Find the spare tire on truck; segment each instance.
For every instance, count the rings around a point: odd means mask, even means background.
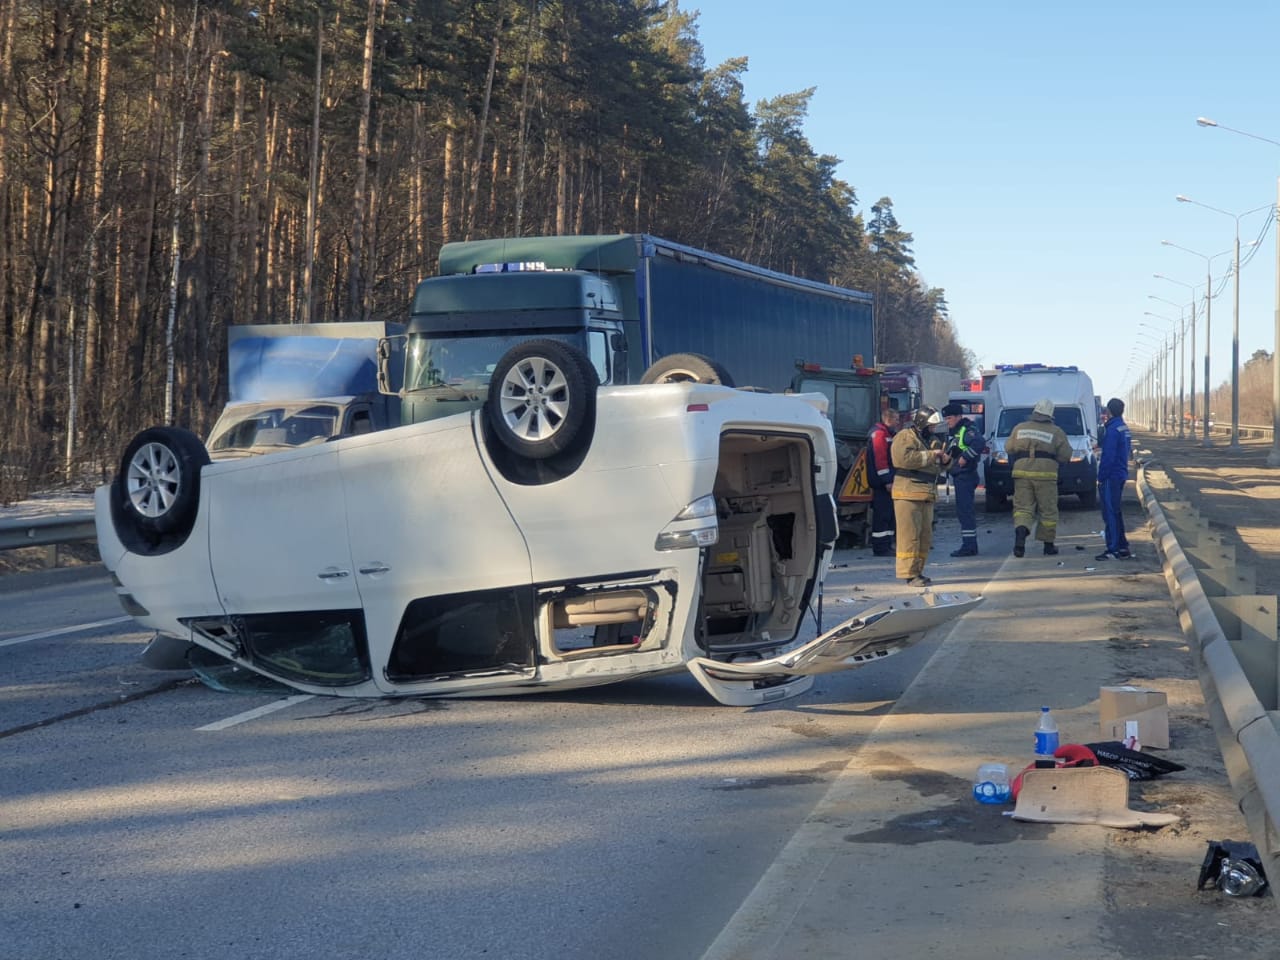
[[[118,518],[150,542],[162,537],[185,537],[193,525],[199,501],[201,469],[211,461],[200,437],[190,431],[180,428],[161,426],[140,431],[127,445],[114,484]]]
[[[517,344],[505,353],[494,369],[485,406],[486,424],[502,446],[518,456],[532,460],[544,460],[574,453],[590,442],[599,380],[594,368],[586,356],[568,344],[552,339],[534,339]]]
[[[640,382],[644,384],[689,382],[709,384],[717,384],[729,387],[735,387],[734,380],[726,368],[716,361],[702,355],[691,353],[677,353],[659,358],[642,375]]]

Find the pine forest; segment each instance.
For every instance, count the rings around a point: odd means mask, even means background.
[[[950,323],[943,291],[925,284],[912,257],[912,235],[898,223],[888,196],[863,207],[853,185],[835,176],[839,158],[817,152],[803,132],[812,88],[745,103],[746,57],[706,64],[695,13],[673,0],[175,0],[0,0],[0,503],[64,481],[109,478],[129,437],[146,426],[168,422],[205,434],[226,399],[226,329],[233,324],[405,319],[414,283],[434,273],[440,245],[453,240],[524,235],[648,233],[795,275],[871,292],[877,304],[877,358],[973,366]]]

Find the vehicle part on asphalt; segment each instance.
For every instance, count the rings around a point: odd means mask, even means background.
[[[488,422],[499,442],[513,453],[534,460],[543,460],[578,449],[591,438],[583,428],[592,421],[599,382],[594,368],[580,352],[561,342],[548,339],[534,339],[517,344],[500,359],[491,378],[485,410]]]
[[[1268,881],[1256,848],[1252,843],[1227,840],[1221,841],[1210,840],[1197,882],[1197,890],[1202,890],[1209,886],[1215,886],[1228,896],[1237,897],[1259,896],[1268,889]]]
[[[1175,822],[1180,818],[1175,814],[1133,810],[1128,807],[1129,780],[1121,771],[1105,766],[1078,766],[1053,769],[1030,768],[1022,772],[1013,819],[1035,822],[1095,824],[1121,828],[1135,828],[1143,826],[1164,826]]]
[[[640,383],[645,384],[687,382],[713,384],[734,387],[735,383],[730,373],[718,362],[710,358],[694,353],[677,353],[659,358],[643,373]]]

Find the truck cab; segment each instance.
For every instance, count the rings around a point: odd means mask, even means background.
[[[580,270],[549,270],[540,262],[511,262],[477,265],[471,273],[430,278],[419,283],[414,294],[404,347],[403,423],[414,423],[479,408],[487,396],[490,380],[499,359],[516,343],[534,338],[562,340],[588,357],[601,385],[627,383],[627,345],[617,287],[606,277]]]

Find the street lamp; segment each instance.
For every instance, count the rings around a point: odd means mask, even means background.
[[[1185,439],[1185,411],[1184,407],[1185,391],[1186,341],[1186,307],[1173,301],[1148,294],[1148,298],[1174,307],[1179,310],[1178,329],[1175,345],[1179,350],[1177,361],[1178,371],[1177,382],[1178,398],[1178,433],[1179,439]]]
[[[1187,203],[1213,211],[1233,219],[1235,223],[1234,258],[1232,362],[1231,382],[1232,386],[1231,429],[1229,447],[1234,450],[1238,449],[1239,405],[1239,299],[1240,277],[1240,221],[1242,217],[1267,209],[1272,209],[1273,205],[1269,204],[1238,214],[1234,214],[1179,194],[1175,199],[1179,202]]]
[[[1267,458],[1267,465],[1274,467],[1280,466],[1280,226],[1276,232],[1276,262],[1274,328],[1275,346],[1272,356],[1273,406],[1273,444]],[[1198,117],[1197,124],[1203,127],[1214,127],[1280,147],[1279,141],[1222,125],[1213,120],[1203,117]],[[1277,209],[1280,214],[1280,176],[1277,176]]]
[[[1146,378],[1147,382],[1147,422],[1156,433],[1164,433],[1165,339],[1157,336],[1157,329],[1152,324],[1140,323],[1134,333],[1139,348],[1146,347],[1152,352],[1148,354]]]
[[[1233,252],[1229,250],[1211,255],[1206,255],[1163,239],[1161,244],[1190,253],[1206,261],[1206,304],[1205,317],[1206,321],[1204,375],[1204,385],[1203,446],[1213,446],[1209,434],[1210,407],[1211,321],[1212,280],[1210,272],[1212,260]]]
[[[1161,394],[1162,423],[1166,425],[1167,431],[1172,437],[1173,397],[1175,379],[1173,374],[1176,357],[1176,334],[1155,325],[1142,324],[1169,337],[1162,348],[1162,359],[1161,379],[1164,387]],[[1146,310],[1143,315],[1172,323],[1172,319]],[[1165,397],[1168,397],[1168,413],[1165,413]]]
[[[1160,352],[1157,361],[1159,368],[1158,380],[1161,388],[1158,396],[1160,432],[1167,432],[1172,436],[1172,411],[1174,380],[1173,371],[1175,357],[1176,335],[1171,344],[1167,329],[1141,321],[1139,327],[1161,334]],[[1144,316],[1170,321],[1170,318],[1145,310]]]
[[[1190,374],[1189,408],[1190,418],[1192,425],[1192,439],[1194,439],[1194,425],[1196,421],[1196,379],[1195,360],[1196,350],[1195,327],[1196,320],[1195,313],[1196,302],[1195,297],[1195,290],[1197,285],[1174,279],[1162,274],[1156,273],[1152,277],[1167,281],[1189,289],[1191,293],[1189,325],[1191,333],[1191,361],[1188,365]],[[1183,350],[1184,356],[1182,360],[1186,361],[1186,346],[1184,338]]]

